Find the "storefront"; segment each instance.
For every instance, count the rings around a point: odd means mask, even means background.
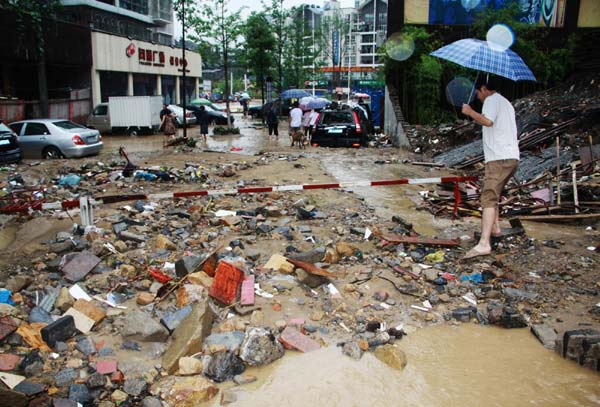
[[[92,32],[91,37],[93,61],[91,71],[92,97],[94,105],[107,101],[110,96],[130,96],[162,95],[167,104],[181,103],[184,94],[182,75],[184,66],[186,71],[185,93],[187,101],[195,98],[201,75],[201,57],[197,52],[187,51],[184,62],[181,49],[131,39],[99,32]]]

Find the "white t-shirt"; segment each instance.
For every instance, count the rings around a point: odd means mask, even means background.
[[[303,113],[301,109],[296,107],[297,108],[293,108],[290,112],[290,127],[301,127]]]
[[[490,127],[482,126],[483,146],[485,162],[507,159],[519,159],[519,152],[515,114],[512,104],[504,97],[497,92],[485,98],[482,110],[482,114],[494,124]]]

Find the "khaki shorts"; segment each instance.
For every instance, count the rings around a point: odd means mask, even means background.
[[[489,162],[485,164],[485,175],[483,187],[481,194],[481,204],[482,208],[497,208],[502,190],[512,175],[516,172],[518,165],[518,160],[514,159],[508,159],[506,160],[498,160]]]

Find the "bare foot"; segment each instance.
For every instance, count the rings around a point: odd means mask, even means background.
[[[476,257],[481,256],[489,255],[491,252],[491,247],[482,247],[478,245],[468,251],[463,258],[464,259],[468,259]]]

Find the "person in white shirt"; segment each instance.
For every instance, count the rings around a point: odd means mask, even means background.
[[[291,140],[293,133],[300,131],[302,123],[302,118],[303,114],[302,110],[298,107],[299,105],[297,101],[293,103],[293,108],[290,112],[289,117],[289,126],[290,130],[289,133]]]
[[[518,142],[517,129],[514,109],[510,102],[496,91],[497,85],[492,78],[485,83],[478,84],[476,88],[478,99],[483,102],[482,113],[478,113],[467,104],[463,104],[462,113],[470,117],[482,126],[482,133],[485,164],[485,174],[483,187],[481,191],[482,221],[481,237],[477,245],[466,253],[465,259],[491,254],[491,236],[501,236],[501,230],[499,223],[499,210],[498,206],[502,190],[517,169],[520,156]]]
[[[310,131],[310,119],[311,111],[307,110],[303,112],[302,121],[302,131],[303,131],[306,138],[308,139],[308,138]]]
[[[309,134],[309,140],[311,139],[312,133],[312,132],[315,128],[317,119],[318,119],[319,115],[320,114],[313,109],[310,114],[310,118],[309,125],[310,129]]]

